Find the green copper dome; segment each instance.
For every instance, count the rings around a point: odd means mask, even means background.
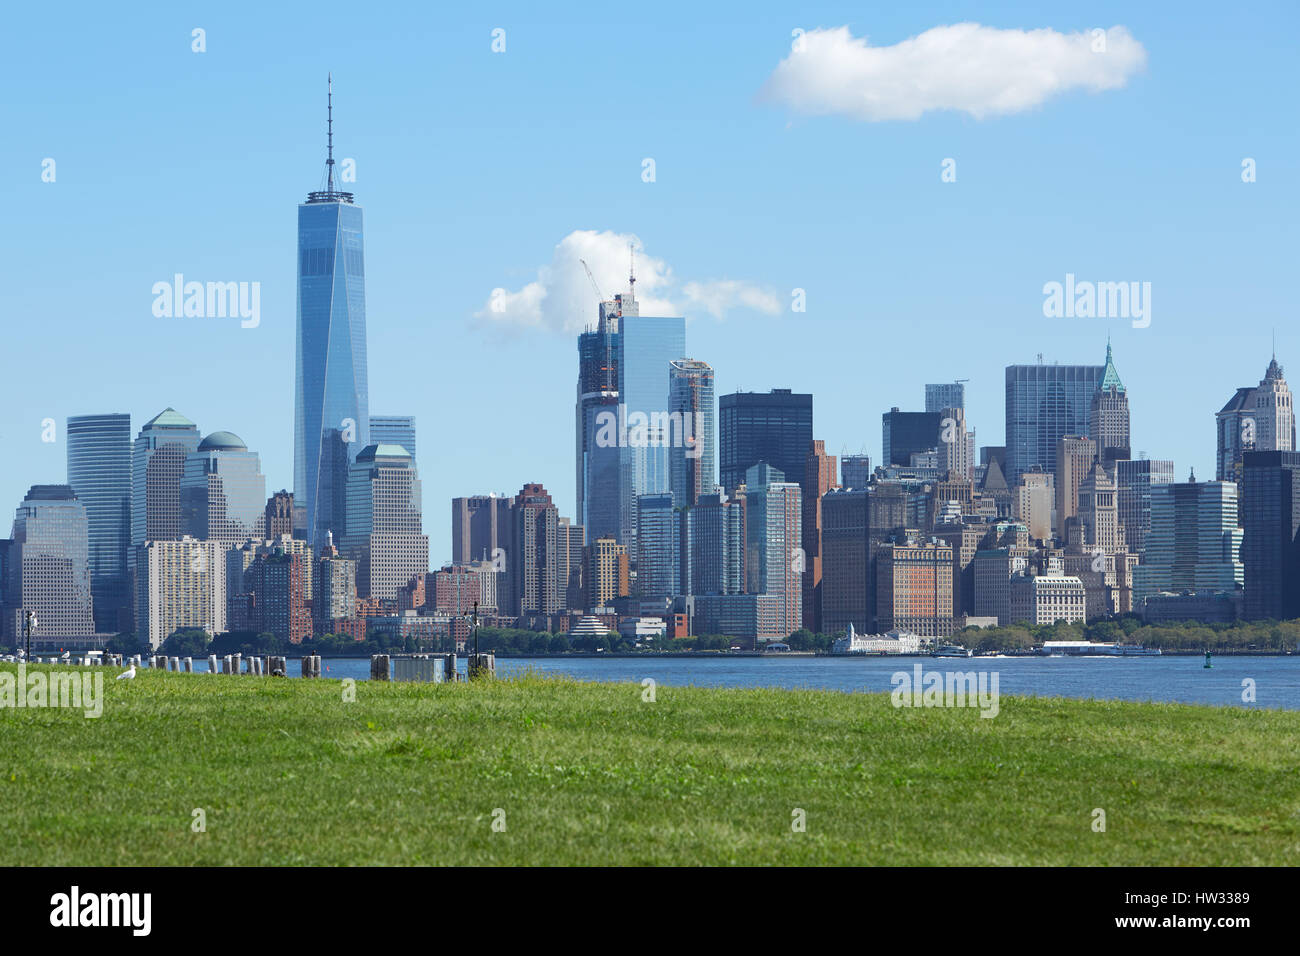
[[[1103,377],[1099,387],[1103,391],[1115,390],[1123,394],[1126,390],[1114,365],[1111,345],[1108,340],[1106,355],[1106,363]]]

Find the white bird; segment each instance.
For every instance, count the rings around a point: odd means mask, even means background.
[[[67,662],[70,658],[70,651],[65,650],[60,659]]]
[[[136,678],[136,667],[134,661],[132,661],[128,670],[120,674],[116,678],[116,680],[121,680],[126,679],[128,680]]]

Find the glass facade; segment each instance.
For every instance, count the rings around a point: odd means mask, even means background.
[[[183,531],[180,497],[180,485],[187,455],[197,449],[200,438],[196,424],[168,407],[144,425],[134,442],[132,468],[132,488],[131,551],[127,559],[133,565],[134,549],[147,541],[180,539]]]
[[[33,641],[56,642],[60,639],[91,636],[94,632],[91,585],[88,554],[88,524],[86,510],[69,485],[38,485],[31,488],[16,512],[12,530],[10,581],[12,589],[7,605],[20,611],[14,626],[22,628],[22,611],[35,611],[37,629],[33,634]]]
[[[719,401],[720,483],[729,495],[744,481],[746,470],[764,461],[787,476],[803,476],[809,445],[813,437],[813,398],[811,394],[797,394],[788,389],[775,389],[767,393],[736,393],[722,396]]]
[[[953,383],[925,384],[925,411],[932,413],[942,412],[946,408],[964,409],[965,387],[962,382],[951,382]]]
[[[1243,536],[1238,524],[1238,500],[1236,483],[1223,481],[1171,483],[1152,488],[1150,492],[1150,527],[1143,561],[1134,571],[1134,607],[1138,608],[1148,595],[1159,592],[1207,591],[1230,592],[1244,584],[1244,569],[1239,557]]]
[[[417,459],[416,440],[416,424],[414,416],[370,416],[370,442],[377,444],[391,444],[400,445],[408,451],[413,459]]]
[[[130,416],[126,414],[104,414],[68,417],[67,422],[67,481],[86,510],[88,533],[88,560],[96,632],[116,633],[129,628],[131,592],[127,570],[127,555],[131,534],[131,479],[132,465]]]
[[[294,466],[296,525],[314,545],[324,541],[327,530],[343,531],[344,515],[339,512],[349,464],[360,450],[371,443],[367,375],[363,211],[342,193],[321,193],[298,207],[298,273]]]
[[[620,440],[620,506],[621,540],[629,546],[629,554],[640,554],[635,546],[637,522],[636,516],[637,498],[643,495],[670,493],[668,446],[663,424],[669,411],[669,367],[672,362],[686,355],[685,318],[679,317],[626,316],[621,320],[618,355],[619,394],[626,424],[626,440]]]
[[[895,407],[882,415],[882,460],[885,465],[911,466],[911,455],[939,449],[943,416],[938,412],[904,412]]]
[[[266,489],[258,455],[249,451],[238,437],[228,432],[216,432],[204,439],[197,450],[187,456],[181,483],[181,503],[185,533],[201,540],[216,540],[231,546],[239,546],[251,539],[261,539],[265,534]]]
[[[713,491],[716,481],[717,456],[716,445],[714,371],[707,363],[682,358],[670,364],[669,389],[670,427],[675,433],[669,436],[670,476],[671,491],[676,507],[689,507]]]
[[[1174,464],[1171,460],[1122,459],[1116,462],[1116,479],[1118,487],[1118,517],[1126,532],[1126,541],[1129,551],[1141,556],[1145,548],[1146,539],[1151,527],[1151,505],[1153,488],[1174,483]]]
[[[1038,465],[1046,472],[1055,472],[1057,443],[1066,435],[1089,436],[1091,403],[1105,375],[1105,366],[1059,365],[1011,365],[1005,369],[1006,479],[1010,487],[1017,485],[1023,473]]]

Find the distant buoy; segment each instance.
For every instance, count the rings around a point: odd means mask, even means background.
[[[1211,658],[1211,654],[1207,651],[1205,654],[1205,661],[1203,665],[1203,669],[1212,669]]]

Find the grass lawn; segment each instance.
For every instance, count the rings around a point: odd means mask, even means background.
[[[0,709],[0,865],[381,864],[1295,864],[1300,862],[1300,713],[1196,706],[1003,697],[997,718],[981,718],[977,709],[894,709],[887,694],[657,687],[657,701],[645,703],[641,686],[531,678],[453,685],[356,683],[354,702],[345,702],[342,681],[140,672],[136,680],[115,682],[106,668],[103,716],[89,720],[73,709]],[[196,808],[206,813],[206,833],[191,829]],[[1105,810],[1105,832],[1093,832],[1094,808]],[[806,813],[806,831],[791,829],[796,807]]]

